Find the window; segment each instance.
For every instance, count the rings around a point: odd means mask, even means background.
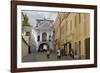
[[[38,34],[37,41],[40,41],[40,36]]]
[[[77,16],[75,16],[75,28],[77,24]]]
[[[68,26],[68,21],[66,21],[66,31],[68,31],[68,28],[67,30]]]
[[[70,22],[70,31],[72,31],[72,19]]]
[[[51,35],[49,35],[49,41],[51,41]]]
[[[42,34],[42,41],[46,41],[47,39],[47,34],[48,33],[44,32]]]
[[[30,32],[26,32],[26,36],[30,36]]]
[[[79,25],[81,22],[81,14],[79,12]]]

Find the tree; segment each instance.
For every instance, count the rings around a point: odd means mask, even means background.
[[[29,26],[29,23],[28,20],[29,22],[28,17],[27,15],[22,13],[22,25],[25,26]]]

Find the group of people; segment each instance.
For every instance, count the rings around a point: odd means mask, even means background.
[[[61,59],[61,52],[59,48],[56,52],[57,58],[57,59]],[[47,51],[47,58],[50,58],[50,53],[51,53],[49,49]]]

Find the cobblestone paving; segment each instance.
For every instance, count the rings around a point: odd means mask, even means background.
[[[59,60],[57,61],[62,60],[72,60],[72,57],[66,56],[62,56],[61,59],[58,59],[56,55],[57,54],[51,53],[49,58],[47,58],[46,52],[39,52],[37,53],[33,53],[26,56],[22,58],[22,62],[33,62],[46,61],[55,61]]]

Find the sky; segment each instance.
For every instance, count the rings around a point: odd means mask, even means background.
[[[48,11],[50,12],[38,11],[34,11],[30,10],[32,11],[26,10],[21,11],[24,13],[22,14],[26,14],[28,16],[30,25],[32,25],[34,28],[36,25],[36,19],[44,19],[45,18],[46,19],[55,20],[57,16],[58,13],[56,12],[52,12]]]

